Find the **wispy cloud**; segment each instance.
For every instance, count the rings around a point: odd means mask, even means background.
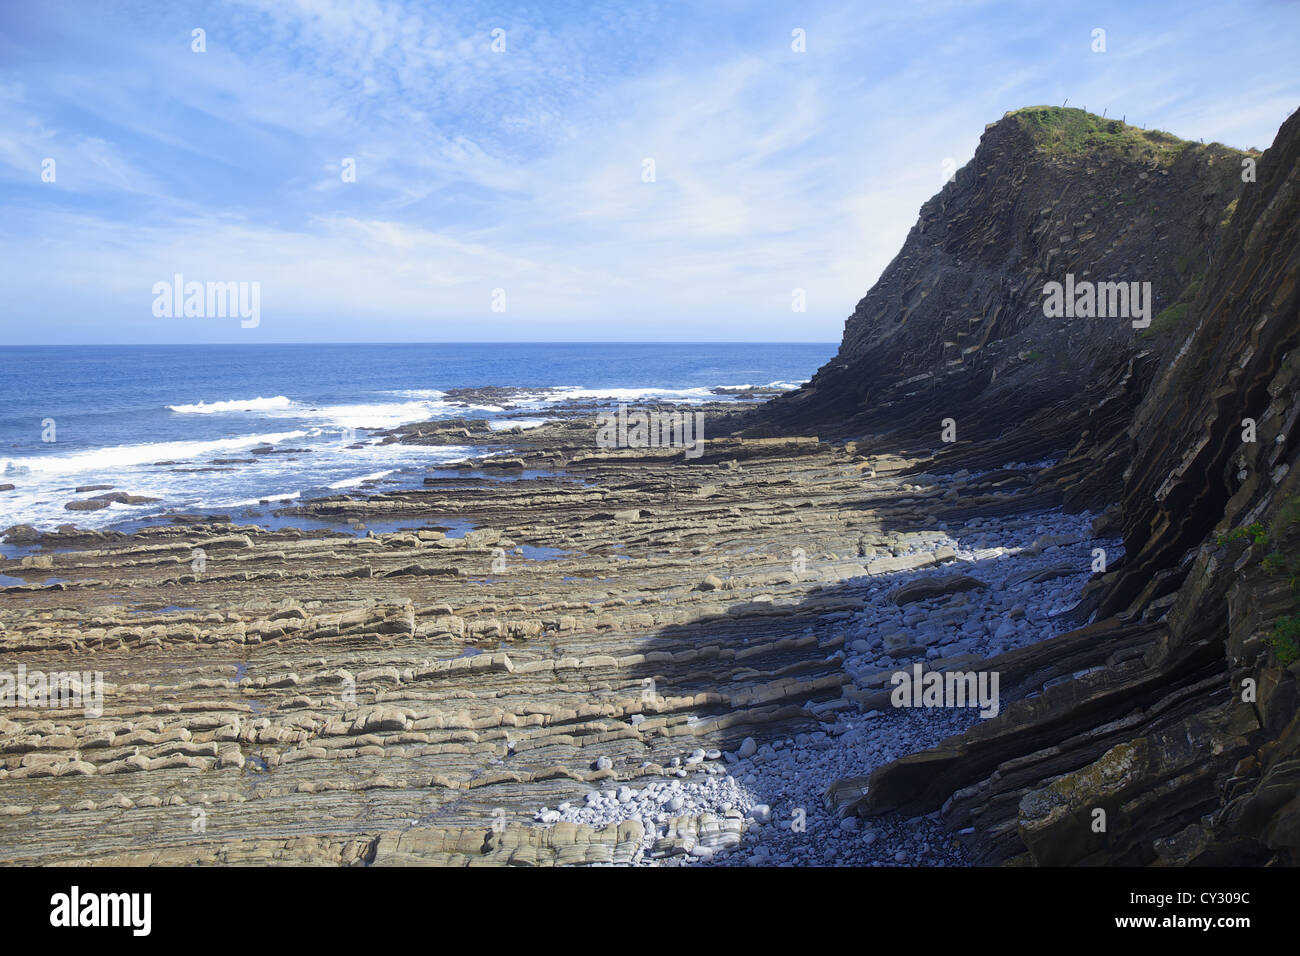
[[[1196,3],[1100,3],[1085,11],[1025,2],[786,5],[607,4],[586,8],[380,2],[234,0],[223,4],[177,3],[146,14],[87,2],[6,7],[0,14],[0,198],[0,279],[10,296],[2,328],[5,342],[419,339],[836,339],[848,312],[896,252],[923,202],[941,186],[943,162],[966,163],[986,123],[1019,106],[1065,100],[1191,137],[1264,147],[1300,97],[1300,79],[1290,67],[1300,34],[1300,10],[1264,0],[1232,9]],[[152,318],[150,287],[177,271],[199,279],[252,279],[263,284],[263,320],[258,329]],[[794,288],[807,293],[808,313],[790,313]],[[57,160],[57,182],[40,181],[45,157]],[[507,312],[490,311],[492,291],[506,289]],[[1091,30],[1106,29],[1107,51],[1092,52]],[[193,29],[205,30],[206,52],[191,51]],[[803,30],[806,51],[791,49],[794,30]],[[356,182],[343,181],[344,161],[354,164]]]

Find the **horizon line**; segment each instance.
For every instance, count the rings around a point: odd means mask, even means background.
[[[95,347],[124,348],[147,347],[195,347],[218,346],[239,347],[344,345],[348,346],[381,345],[619,345],[827,345],[840,345],[840,341],[830,340],[638,340],[510,340],[488,341],[450,340],[409,340],[405,341],[333,341],[311,342],[203,342],[197,343],[175,342],[151,343],[46,343],[2,344],[0,348],[80,348]]]

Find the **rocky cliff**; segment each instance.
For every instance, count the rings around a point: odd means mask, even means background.
[[[901,250],[847,321],[839,354],[804,387],[767,407],[759,428],[819,428],[825,437],[865,437],[886,433],[925,445],[936,440],[942,419],[954,418],[958,442],[986,440],[1026,425],[1026,456],[1065,450],[1085,428],[1081,396],[1095,394],[1117,367],[1134,366],[1145,382],[1161,340],[1122,317],[1069,318],[1045,316],[1043,288],[1047,282],[1149,282],[1152,316],[1169,308],[1198,280],[1215,254],[1217,233],[1241,187],[1241,153],[1216,144],[1204,146],[1072,109],[1037,107],[1016,111],[988,127],[973,158],[923,209]]]
[[[1123,531],[1125,558],[1091,580],[1074,615],[1083,628],[986,662],[1003,675],[1004,711],[961,736],[832,788],[829,799],[844,814],[941,810],[980,861],[1054,864],[1296,864],[1300,859],[1300,480],[1297,470],[1300,312],[1300,113],[1292,116],[1257,163],[1257,177],[1243,176],[1243,153],[1175,142],[1092,118],[1029,109],[990,126],[974,159],[923,211],[903,250],[849,319],[839,356],[804,389],[769,408],[760,428],[794,426],[857,439],[859,444],[931,442],[936,465],[1024,461],[1033,453],[1066,450],[1023,495],[1023,506],[1111,507],[1097,523]],[[1114,319],[1046,319],[1040,290],[1066,270],[1080,276],[1150,279],[1163,313],[1146,331]],[[939,418],[958,419],[959,442],[939,444]]]

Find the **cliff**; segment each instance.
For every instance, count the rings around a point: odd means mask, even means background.
[[[1003,675],[1004,711],[960,736],[830,789],[830,801],[843,815],[936,810],[982,862],[1041,864],[1296,864],[1300,859],[1300,481],[1296,466],[1300,404],[1296,348],[1300,339],[1300,114],[1291,116],[1257,164],[1257,180],[1243,182],[1241,154],[1216,146],[1194,146],[1075,113],[1033,109],[1012,114],[988,129],[973,161],[925,207],[903,250],[848,320],[840,354],[801,391],[769,406],[755,429],[795,427],[854,440],[858,448],[930,445],[930,470],[1006,463],[1063,451],[1024,493],[1021,506],[1111,507],[1097,524],[1122,531],[1126,557],[1092,579],[1073,615],[1081,629],[985,662]],[[1145,331],[1117,319],[1049,319],[1042,314],[1042,288],[1063,275],[1151,280],[1161,316]],[[956,418],[959,441],[940,443],[939,419]]]
[[[938,437],[941,419],[954,418],[958,442],[984,441],[1035,420],[1054,427],[1029,427],[1025,456],[1036,457],[1072,446],[1083,429],[1081,394],[1091,394],[1115,368],[1133,364],[1147,381],[1161,338],[1138,333],[1127,318],[1052,318],[1044,315],[1044,286],[1049,282],[1150,282],[1152,316],[1169,308],[1202,274],[1215,254],[1217,233],[1242,185],[1239,152],[1217,144],[1203,146],[1071,109],[1035,107],[1017,111],[988,126],[973,158],[921,211],[900,252],[848,318],[839,353],[802,388],[769,405],[755,422],[756,431],[817,428],[824,437],[869,439],[888,432],[892,441],[926,445]]]

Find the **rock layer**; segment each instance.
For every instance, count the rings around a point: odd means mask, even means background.
[[[6,588],[0,615],[0,670],[103,672],[103,713],[23,705],[0,711],[0,857],[9,862],[233,861],[402,862],[618,862],[692,854],[690,844],[727,848],[739,837],[723,811],[649,835],[633,854],[625,832],[544,836],[528,832],[535,809],[637,781],[726,776],[720,752],[820,729],[855,702],[841,621],[862,607],[866,589],[953,557],[938,553],[945,488],[899,477],[907,461],[878,459],[872,479],[845,450],[810,440],[709,440],[704,456],[596,449],[593,421],[565,423],[505,439],[530,470],[504,481],[487,468],[433,471],[425,488],[303,503],[300,514],[408,523],[408,530],[365,534],[187,523],[136,532],[12,532],[26,551],[1,569],[31,582]],[[962,483],[975,500],[1001,501],[1004,489],[974,480]],[[485,832],[509,835],[479,852]],[[441,528],[471,526],[458,538]]]
[[[1058,455],[1107,422],[1102,395],[1113,405],[1117,394],[1106,383],[1121,369],[1137,380],[1122,414],[1130,414],[1154,368],[1150,359],[1159,344],[1138,337],[1129,318],[1050,318],[1044,314],[1044,288],[1047,282],[1150,282],[1153,314],[1173,305],[1216,255],[1218,228],[1241,189],[1241,153],[1215,143],[1205,147],[1075,110],[1037,107],[1017,111],[988,126],[973,159],[925,206],[900,251],[847,320],[840,352],[803,387],[764,406],[753,417],[755,433],[815,430],[824,437],[884,439],[884,445],[930,451],[939,441],[943,419],[952,419],[968,465],[996,466]],[[1010,458],[978,458],[980,448],[999,435]]]
[[[980,861],[1058,864],[1294,864],[1300,861],[1300,741],[1295,640],[1300,494],[1295,465],[1300,399],[1295,373],[1300,327],[1300,114],[1285,123],[1217,244],[1219,252],[1189,305],[1187,325],[1134,412],[1083,437],[1065,459],[1042,473],[1037,487],[1066,501],[1061,485],[1073,485],[1077,501],[1121,486],[1120,509],[1105,519],[1123,528],[1126,558],[1090,584],[1077,614],[1096,623],[995,661],[1014,702],[1001,716],[923,753],[907,757],[830,796],[841,813],[941,810]],[[1013,676],[1026,670],[1065,678],[1040,693],[1025,692]],[[981,454],[1007,454],[994,440]],[[961,461],[955,449],[943,459]]]

